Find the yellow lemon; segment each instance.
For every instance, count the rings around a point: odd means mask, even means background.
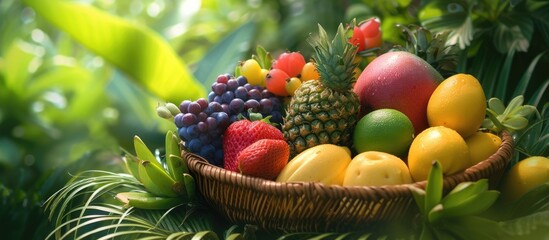
[[[351,162],[348,166],[344,176],[343,185],[346,186],[373,186],[394,185],[410,183],[412,182],[408,167],[406,165],[401,159],[391,154],[377,151],[368,151],[359,154],[353,158]]]
[[[502,143],[501,138],[491,133],[477,132],[465,139],[466,142],[469,149],[470,155],[471,165],[474,165],[486,159],[495,153],[499,148]]]
[[[452,175],[460,172],[466,169],[470,164],[469,150],[463,138],[455,130],[442,126],[431,127],[418,134],[411,144],[408,156],[408,165],[412,178],[416,181],[426,180],[433,161],[438,160],[441,164],[444,175]]]
[[[438,85],[438,86],[432,94],[427,105],[427,117],[430,126],[443,126],[451,128],[457,131],[462,137],[466,138],[476,132],[480,127],[485,117],[486,111],[486,98],[482,88],[479,82],[474,76],[466,74],[457,74],[448,78]]]
[[[528,192],[544,183],[549,182],[549,158],[541,156],[532,156],[520,161],[512,167],[502,180],[501,190],[503,199],[509,202],[516,200]]]

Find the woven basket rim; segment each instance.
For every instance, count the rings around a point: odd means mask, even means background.
[[[186,151],[182,151],[182,155],[187,162],[190,169],[196,172],[206,178],[248,189],[272,195],[288,194],[293,195],[304,195],[312,197],[332,198],[362,198],[366,196],[371,199],[391,197],[404,197],[409,196],[411,187],[424,189],[426,184],[426,180],[407,184],[382,186],[351,186],[327,185],[317,182],[279,182],[255,177],[247,176],[237,172],[233,172],[211,164],[206,160],[198,155]],[[474,165],[459,173],[444,177],[443,183],[445,191],[454,187],[459,183],[473,178],[481,172],[495,172],[494,168],[498,165],[500,169],[506,166],[510,159],[513,153],[513,140],[511,135],[507,131],[501,132],[502,143],[496,152],[486,159]]]

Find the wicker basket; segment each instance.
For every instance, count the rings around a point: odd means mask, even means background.
[[[203,158],[191,153],[183,152],[183,156],[188,162],[189,169],[195,176],[198,189],[210,206],[215,209],[233,223],[245,223],[254,224],[266,230],[276,231],[281,230],[290,232],[299,231],[346,231],[356,229],[361,229],[378,221],[388,221],[401,217],[410,210],[417,212],[409,186],[413,185],[421,188],[425,188],[425,181],[402,185],[375,187],[347,187],[309,182],[289,183],[281,183],[243,175],[238,173],[225,170],[207,163]],[[488,178],[491,185],[495,186],[499,181],[513,153],[512,138],[508,133],[502,133],[502,144],[496,153],[485,160],[456,175],[444,177],[444,189],[448,191],[461,182],[468,181],[474,181],[484,178]]]

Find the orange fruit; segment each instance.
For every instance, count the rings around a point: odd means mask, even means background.
[[[498,150],[502,143],[501,138],[491,133],[477,132],[465,139],[467,145],[469,149],[470,155],[471,165],[474,165],[486,159],[492,155]]]
[[[367,151],[377,151],[389,153],[398,156],[404,156],[413,140],[414,128],[408,117],[401,112],[393,109],[379,109],[369,113],[360,119],[355,127],[353,135],[353,141],[355,149],[359,153]]]
[[[319,74],[313,62],[309,62],[305,64],[302,69],[300,78],[302,82],[308,81],[311,80],[318,80],[319,78]]]
[[[410,147],[408,158],[408,165],[412,178],[416,181],[426,180],[432,165],[433,161],[438,160],[441,164],[444,175],[452,175],[460,172],[466,169],[470,164],[469,150],[465,141],[455,130],[442,126],[431,127],[421,132],[413,141]]]
[[[501,190],[503,199],[508,202],[516,200],[528,192],[544,183],[549,182],[549,158],[541,156],[534,156],[523,159],[513,166],[502,180]]]
[[[462,137],[466,138],[476,132],[480,127],[485,118],[486,110],[486,98],[483,89],[479,82],[474,76],[466,74],[457,74],[448,78],[438,85],[438,86],[432,94],[427,105],[427,118],[430,126],[444,126],[456,130]]]

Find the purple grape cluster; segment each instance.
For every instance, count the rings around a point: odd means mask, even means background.
[[[213,83],[207,100],[203,98],[193,101],[186,100],[181,103],[179,107],[180,111],[174,118],[174,122],[178,129],[178,135],[183,141],[186,147],[192,152],[201,156],[207,160],[212,164],[219,166],[223,165],[222,136],[226,128],[233,122],[237,121],[240,115],[247,118],[250,110],[255,113],[261,113],[263,117],[271,116],[270,122],[282,124],[281,104],[281,100],[265,89],[258,86],[253,86],[247,83],[245,77],[234,78],[228,74],[218,76],[216,83]]]
[[[245,77],[241,76],[234,78],[228,74],[218,76],[217,80],[211,86],[212,91],[209,93],[208,98],[209,102],[218,102],[229,115],[231,123],[237,120],[240,114],[247,119],[249,110],[255,113],[261,113],[263,118],[271,116],[270,121],[278,124],[282,124],[283,117],[281,100],[266,89],[264,89],[260,86],[252,85],[248,83]]]

